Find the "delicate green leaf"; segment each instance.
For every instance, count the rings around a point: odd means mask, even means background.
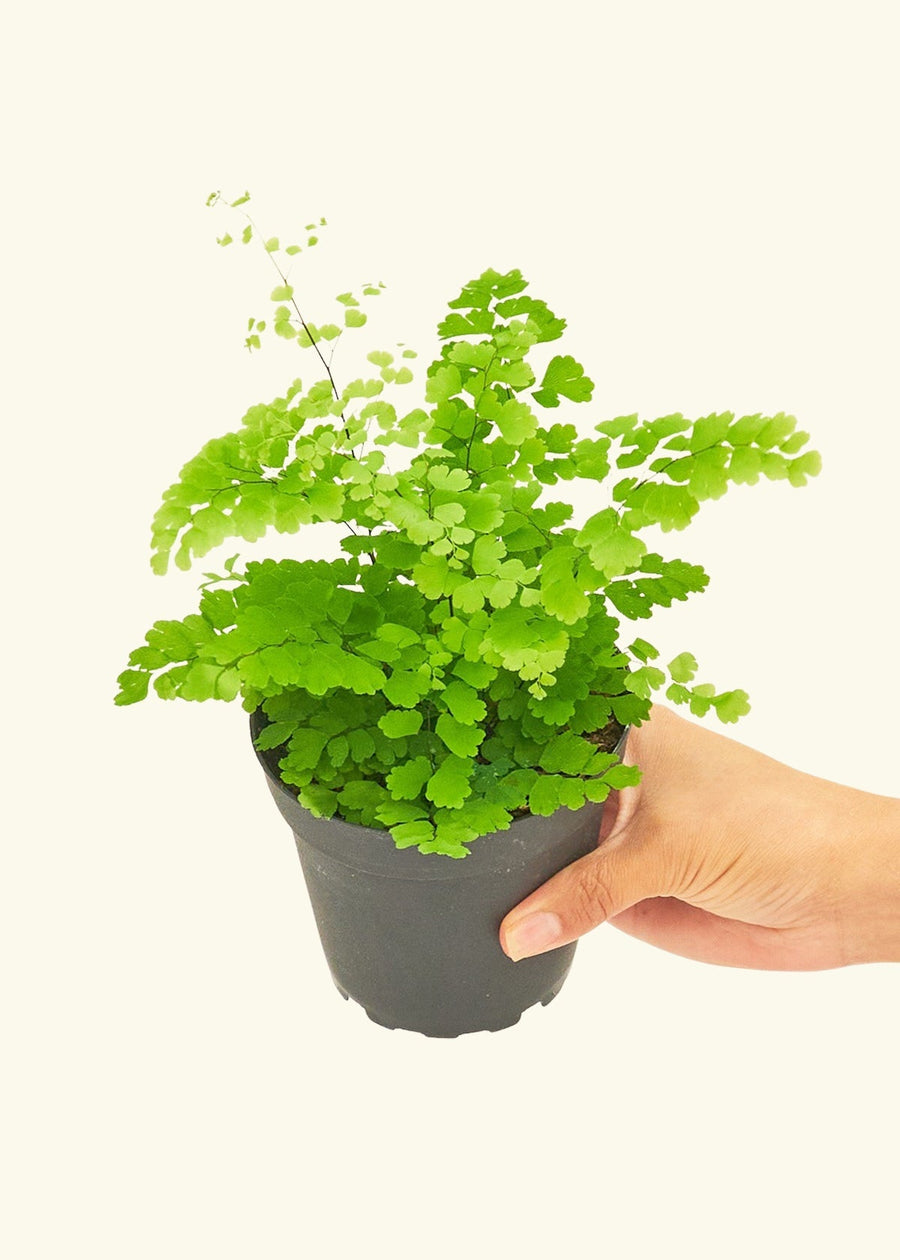
[[[629,492],[625,501],[628,509],[623,517],[623,524],[630,530],[658,524],[666,531],[685,528],[699,509],[698,500],[688,487],[648,482],[639,485]]]
[[[734,446],[745,445],[753,443],[766,425],[767,419],[761,415],[757,414],[743,416],[732,423],[728,431],[727,440]]]
[[[641,781],[641,771],[638,766],[617,764],[609,768],[602,776],[603,781],[610,789],[619,790],[629,787],[635,786]]]
[[[373,756],[376,750],[374,741],[370,733],[365,730],[349,731],[348,741],[350,756],[355,763],[363,762]]]
[[[453,365],[445,365],[437,368],[435,372],[429,375],[426,381],[425,391],[426,401],[438,404],[445,402],[459,393],[461,386],[461,376],[458,368]]]
[[[391,739],[399,739],[414,734],[422,727],[422,714],[415,710],[392,710],[382,716],[377,723],[380,729]]]
[[[496,676],[497,669],[483,661],[460,660],[453,666],[453,672],[476,690],[486,687]]]
[[[691,493],[698,501],[721,498],[725,493],[728,485],[728,467],[730,459],[730,453],[725,447],[719,446],[697,453],[690,461],[690,474],[688,485]]]
[[[154,670],[162,667],[169,663],[170,658],[166,653],[158,649],[146,646],[133,650],[128,659],[128,664],[141,670]]]
[[[296,723],[291,721],[274,721],[265,726],[255,740],[255,746],[262,751],[279,747],[288,741],[296,729]]]
[[[626,685],[630,691],[644,699],[649,699],[652,691],[664,685],[666,680],[664,672],[657,668],[650,666],[643,666],[629,674],[626,680]]]
[[[667,689],[665,693],[666,697],[674,703],[683,704],[689,703],[691,696],[689,688],[682,684],[676,683],[672,683]]]
[[[595,749],[587,740],[570,732],[565,732],[550,739],[542,752],[539,764],[547,772],[561,772],[574,775],[582,774],[593,757]]]
[[[449,682],[441,694],[441,699],[447,706],[453,718],[465,725],[471,725],[483,721],[486,714],[486,707],[484,702],[473,688],[460,681]]]
[[[302,727],[296,730],[290,741],[289,752],[287,759],[293,768],[306,768],[313,769],[317,766],[328,739],[327,734],[319,730]]]
[[[693,452],[699,452],[719,444],[725,439],[734,418],[733,413],[725,412],[700,418],[695,423],[691,432],[689,449]]]
[[[695,716],[704,717],[712,706],[715,698],[715,688],[713,684],[699,684],[692,689],[690,695],[690,710]]]
[[[229,702],[235,699],[241,693],[241,678],[238,668],[225,668],[220,671],[215,684],[214,696],[218,699]]]
[[[694,677],[698,668],[698,662],[692,654],[685,652],[675,657],[668,665],[668,670],[673,682],[682,684],[690,682]]]
[[[316,817],[331,818],[336,811],[338,804],[338,797],[334,792],[318,785],[309,785],[301,788],[298,794],[300,804],[307,809]]]
[[[504,440],[515,446],[533,436],[537,427],[536,417],[527,404],[514,399],[509,399],[500,405],[493,391],[489,390],[481,394],[478,403],[478,414],[494,422]]]
[[[560,783],[564,781],[552,774],[546,774],[538,777],[529,795],[528,802],[529,808],[532,814],[540,816],[550,816],[561,806],[560,791]]]
[[[476,540],[472,554],[472,565],[476,574],[488,574],[495,573],[500,562],[507,552],[504,542],[500,539],[482,535]]]
[[[762,467],[762,455],[758,448],[749,445],[735,447],[731,454],[728,475],[735,484],[755,484],[758,480]]]
[[[625,438],[632,435],[638,424],[638,413],[633,413],[628,415],[620,416],[610,421],[601,422],[595,426],[596,430],[613,438]]]
[[[385,681],[382,687],[383,692],[391,704],[401,707],[412,708],[417,705],[430,688],[430,683],[428,679],[414,672],[395,668]]]
[[[749,696],[744,690],[735,690],[723,693],[713,698],[713,702],[718,718],[725,723],[736,722],[740,717],[744,716],[750,712]]]
[[[609,578],[617,577],[637,565],[646,551],[646,545],[632,534],[628,528],[623,525],[614,509],[606,508],[589,518],[575,538],[575,542],[588,550],[592,564]]]
[[[432,764],[425,756],[419,756],[410,761],[397,765],[389,774],[386,781],[391,794],[396,798],[407,800],[414,800],[420,795],[425,784],[432,774]]]
[[[439,836],[436,831],[435,838],[419,845],[418,851],[422,854],[437,854],[456,859],[464,858],[470,851],[462,842],[449,839],[445,836]]]
[[[428,469],[427,480],[438,489],[451,492],[455,494],[466,489],[471,481],[471,477],[463,468],[455,468],[451,469],[442,464],[435,464]],[[458,519],[463,519],[460,515]]]
[[[570,355],[556,356],[552,358],[546,370],[539,390],[533,392],[533,397],[545,407],[555,407],[559,405],[559,396],[561,395],[575,402],[590,401],[595,383],[584,375],[584,367]]]
[[[147,696],[150,674],[142,670],[128,669],[119,675],[118,680],[119,691],[115,697],[115,704],[120,705],[128,705],[142,700]]]
[[[397,848],[402,849],[423,843],[433,838],[434,829],[431,823],[424,820],[419,820],[395,825],[390,828],[391,835]]]
[[[334,767],[338,768],[344,764],[348,757],[349,753],[349,740],[343,735],[338,735],[331,739],[327,746],[327,751],[328,757]]]
[[[557,617],[570,626],[588,614],[590,602],[580,583],[575,580],[574,574],[581,554],[575,547],[564,546],[555,548],[544,555],[541,570],[541,601],[547,612]]]
[[[758,446],[764,450],[768,450],[780,444],[793,433],[796,427],[796,418],[781,412],[768,419],[757,435],[755,440]]]
[[[807,477],[818,475],[821,470],[822,462],[819,452],[815,451],[810,451],[789,462],[788,476],[792,486],[802,486],[806,484]]]
[[[435,731],[442,741],[451,752],[463,758],[475,756],[484,736],[484,731],[476,727],[462,723],[448,713],[443,713],[438,717],[435,727]]]
[[[780,451],[784,454],[794,454],[802,449],[803,446],[808,442],[810,437],[809,433],[801,431],[797,431],[785,440],[778,444]]]
[[[459,808],[471,793],[471,778],[473,763],[469,758],[463,755],[448,755],[428,781],[425,791],[426,797],[439,807]]]

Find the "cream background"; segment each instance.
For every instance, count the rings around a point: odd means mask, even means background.
[[[639,628],[670,654],[693,649],[707,678],[750,691],[754,712],[728,733],[806,770],[874,791],[897,795],[897,288],[897,8],[890,3],[454,3],[162,3],[151,6],[43,4],[6,18],[4,45],[4,529],[5,833],[0,903],[3,1002],[0,1244],[11,1260],[190,1258],[540,1256],[887,1257],[896,1255],[898,970],[887,965],[808,975],[727,971],[679,960],[604,928],[583,942],[561,998],[508,1032],[443,1042],[380,1029],[336,996],[321,955],[291,839],[269,799],[237,705],[111,706],[115,677],[152,620],[193,609],[199,573],[154,579],[147,565],[148,524],[162,490],[204,440],[235,425],[245,407],[310,374],[309,358],[278,345],[255,357],[240,351],[247,316],[264,314],[271,276],[263,254],[214,246],[224,220],[203,206],[209,191],[250,192],[267,235],[328,217],[321,244],[293,268],[312,319],[329,318],[333,294],[375,278],[389,286],[333,360],[339,381],[358,374],[368,350],[406,341],[429,363],[446,302],[485,267],[518,268],[569,327],[559,348],[582,358],[597,387],[592,405],[569,410],[583,424],[622,413],[790,410],[824,455],[824,474],[802,492],[781,484],[735,489],[666,546],[711,571],[709,592]],[[273,554],[302,554],[307,540],[275,537]]]

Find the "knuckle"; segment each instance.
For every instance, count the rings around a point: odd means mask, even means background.
[[[570,912],[573,922],[579,933],[604,922],[610,917],[613,907],[613,899],[602,864],[594,854],[587,858],[575,881],[570,902]]]

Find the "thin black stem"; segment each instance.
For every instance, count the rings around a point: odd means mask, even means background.
[[[474,437],[479,425],[480,419],[476,413],[475,420],[472,431],[468,440],[466,451],[466,472],[470,473],[469,461]],[[487,387],[486,382],[487,372],[497,355],[496,348],[490,359],[483,370],[484,374],[483,391]]]
[[[289,300],[295,311],[303,329],[310,341],[328,375],[335,398],[340,398],[329,363],[326,362],[319,348],[318,341],[314,339],[293,295],[293,287],[289,285],[288,280],[274,256],[273,252],[265,250],[284,285],[291,288],[292,292]],[[265,249],[264,237],[248,212],[244,212],[246,218],[256,232]],[[342,409],[340,414],[344,427],[344,433],[349,438],[349,429]],[[351,455],[354,459],[358,458],[354,449],[351,448]]]
[[[628,493],[623,501],[622,510],[623,510],[630,496],[637,490],[650,482],[661,473],[664,473],[669,467],[680,459],[690,456],[694,456],[714,449],[725,444],[721,441],[709,444],[708,446],[697,451],[690,451],[677,453],[662,467],[656,470],[653,476],[647,476],[635,485]]]

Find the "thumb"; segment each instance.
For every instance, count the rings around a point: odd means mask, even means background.
[[[663,894],[665,881],[658,862],[652,856],[653,848],[639,842],[630,827],[626,826],[587,855],[560,871],[507,914],[500,926],[500,942],[505,953],[514,961],[565,945],[640,901]]]

